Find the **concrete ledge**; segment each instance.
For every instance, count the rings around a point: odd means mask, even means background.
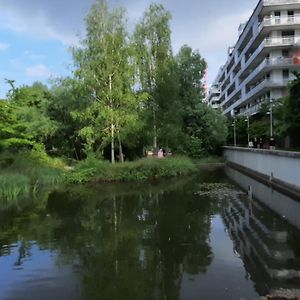
[[[250,152],[260,153],[268,155],[272,155],[285,157],[298,158],[300,159],[300,152],[286,151],[277,150],[261,149],[254,148],[238,147],[224,146],[223,149],[238,151],[245,152]]]
[[[243,173],[248,176],[253,178],[258,181],[276,190],[281,193],[286,195],[294,199],[298,202],[300,202],[300,190],[297,186],[291,185],[278,179],[274,178],[271,177],[261,173],[235,163],[227,161],[226,164],[227,165],[231,168]]]

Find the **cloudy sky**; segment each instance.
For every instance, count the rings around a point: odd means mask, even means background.
[[[4,98],[9,86],[4,82],[4,78],[15,80],[17,85],[28,84],[38,80],[46,83],[49,79],[69,74],[72,61],[69,48],[78,43],[78,37],[84,35],[84,18],[94,0],[0,0],[0,98]],[[233,45],[237,39],[237,30],[240,23],[247,21],[259,0],[156,0],[165,6],[173,14],[171,23],[173,48],[175,55],[183,44],[191,46],[194,50],[198,49],[208,63],[208,83],[212,82],[219,68],[225,61],[228,46]],[[113,5],[126,6],[131,28],[140,19],[146,7],[153,1],[149,0],[106,0]]]

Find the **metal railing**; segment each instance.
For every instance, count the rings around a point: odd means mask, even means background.
[[[240,111],[240,115],[243,116],[250,116],[255,114],[260,110],[262,103],[259,103],[247,108]]]
[[[273,5],[288,4],[295,4],[300,3],[300,0],[264,0],[263,3],[263,5],[268,6]]]
[[[293,15],[295,16],[277,17],[265,17],[261,23],[259,27],[259,31],[261,31],[263,27],[269,26],[280,25],[289,25],[300,24],[300,15]]]
[[[287,36],[283,37],[277,37],[267,38],[264,40],[264,44],[267,46],[275,46],[280,45],[278,46],[285,45],[294,45],[300,43],[300,37],[298,36]]]

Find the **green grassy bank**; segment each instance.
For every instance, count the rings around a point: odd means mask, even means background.
[[[178,156],[166,157],[161,159],[155,158],[144,158],[136,161],[130,162],[111,164],[110,162],[98,159],[92,155],[85,160],[76,162],[70,167],[66,165],[62,159],[52,158],[42,151],[29,151],[20,153],[2,153],[0,156],[0,201],[3,203],[12,203],[18,199],[36,194],[45,187],[50,187],[61,183],[72,184],[81,184],[89,182],[100,184],[106,182],[118,182],[139,181],[154,180],[160,178],[176,177],[181,175],[185,175],[198,171],[200,165],[219,162],[219,159],[212,158],[208,158],[201,160],[193,161],[184,156]]]
[[[188,174],[197,170],[196,166],[189,158],[181,156],[175,156],[173,157],[168,157],[160,159],[154,158],[144,158],[133,162],[129,162],[112,164],[106,161],[99,160],[94,157],[89,158],[76,164],[73,170],[66,175],[67,181],[73,183],[96,182],[107,182],[130,181],[139,181],[155,179],[165,177],[173,177]]]
[[[37,151],[29,151],[25,152],[12,154],[13,153],[2,153],[0,156],[0,201],[13,201],[20,196],[24,197],[36,192],[45,186],[53,185],[63,181],[64,179],[64,168],[65,166],[62,160],[55,158],[51,158],[43,152]]]

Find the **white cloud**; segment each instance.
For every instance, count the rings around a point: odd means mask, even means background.
[[[39,64],[26,68],[26,74],[31,77],[35,77],[44,78],[50,77],[52,75],[50,71],[45,65],[41,64]]]
[[[248,10],[237,14],[224,16],[217,19],[213,19],[199,35],[199,38],[201,42],[201,46],[200,49],[204,51],[209,51],[218,49],[222,49],[226,50],[229,46],[234,45],[237,40],[238,36],[238,30],[239,24],[244,23],[248,20],[251,15],[251,11]]]
[[[5,16],[5,22],[0,23],[0,27],[11,30],[16,32],[20,32],[29,33],[34,36],[44,39],[51,39],[59,41],[64,44],[68,46],[79,45],[79,40],[75,33],[75,30],[62,30],[54,26],[44,13],[38,13],[30,16],[23,14],[18,11],[10,10],[8,7]]]
[[[0,43],[0,52],[2,50],[6,50],[10,45],[6,43]]]

